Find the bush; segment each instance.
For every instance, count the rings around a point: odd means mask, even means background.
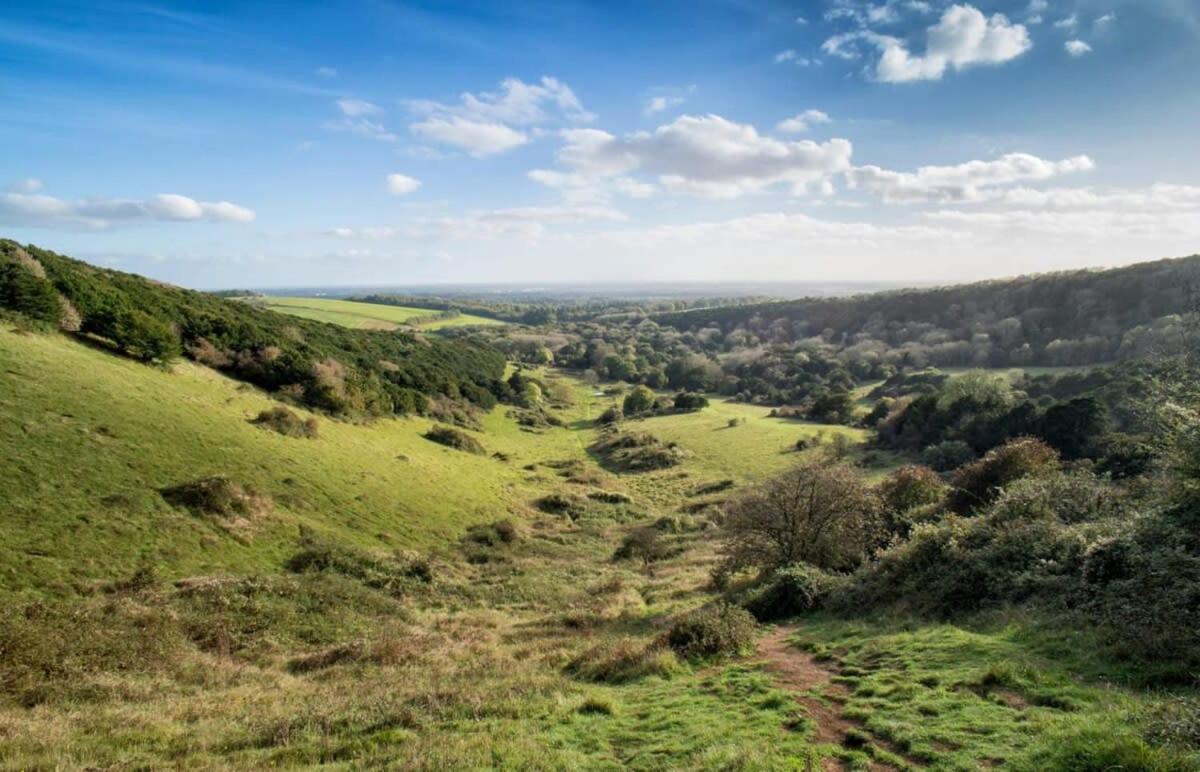
[[[582,513],[583,501],[577,496],[559,493],[551,493],[535,501],[535,506],[540,510],[549,514],[567,516],[574,520]]]
[[[318,424],[316,419],[312,417],[304,419],[284,406],[277,406],[260,412],[251,422],[261,428],[268,429],[283,435],[291,437],[315,439],[318,435]]]
[[[635,415],[653,410],[656,404],[655,393],[645,386],[639,385],[632,390],[624,399],[622,407],[624,415]]]
[[[708,406],[710,401],[702,394],[690,392],[680,392],[675,395],[673,405],[676,410],[687,411],[699,410]]]
[[[398,554],[384,557],[375,555],[347,546],[336,544],[307,535],[303,538],[302,549],[286,561],[285,568],[295,573],[330,572],[351,578],[370,588],[384,591],[394,595],[400,595],[412,588],[414,582],[427,584],[433,581],[432,567],[428,561],[417,557]]]
[[[727,506],[723,532],[726,573],[749,568],[772,570],[795,563],[806,562],[828,570],[852,569],[863,562],[880,541],[882,527],[877,497],[858,472],[845,464],[830,463],[826,460],[808,460],[751,490]]]
[[[618,684],[652,676],[670,677],[680,666],[672,650],[661,646],[646,646],[635,639],[621,638],[602,642],[589,648],[570,661],[566,669],[570,674],[582,680]]]
[[[624,417],[623,411],[619,406],[613,405],[601,413],[597,419],[597,423],[603,425],[612,425],[620,422]]]
[[[673,443],[664,444],[652,435],[646,433],[610,431],[599,439],[591,446],[591,450],[598,454],[606,465],[619,471],[642,472],[672,467],[678,464],[687,454],[681,447]]]
[[[1054,474],[1059,466],[1058,453],[1040,440],[1026,437],[1016,439],[990,451],[983,458],[959,468],[952,479],[952,488],[949,498],[949,506],[958,513],[969,513],[987,505],[997,498],[1006,486],[1023,477],[1043,477]]]
[[[253,517],[262,513],[270,507],[270,499],[223,476],[215,476],[161,489],[160,493],[168,503],[187,508],[196,514],[228,519]]]
[[[423,435],[426,439],[461,451],[480,455],[486,453],[484,447],[473,437],[460,430],[445,426],[434,426]]]
[[[645,565],[667,558],[672,554],[671,548],[660,536],[658,530],[653,527],[644,527],[635,529],[627,534],[613,555],[613,560],[639,560]]]
[[[969,444],[960,440],[948,440],[926,447],[921,454],[922,463],[941,473],[951,471],[975,459],[975,453]]]
[[[752,648],[756,631],[755,618],[743,608],[729,604],[719,604],[694,611],[675,622],[666,635],[666,644],[681,656],[688,659],[699,659],[718,656],[731,656],[743,653]]]
[[[779,568],[764,584],[752,591],[743,604],[760,622],[772,621],[791,617],[821,608],[835,583],[834,577],[809,564],[802,563]]]

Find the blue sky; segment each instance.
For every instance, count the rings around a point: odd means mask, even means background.
[[[957,280],[1071,267],[1127,263],[1200,251],[1200,4],[1192,0],[909,0],[425,3],[366,0],[314,3],[8,0],[0,11],[0,234],[108,265],[196,287],[462,282],[628,280]]]

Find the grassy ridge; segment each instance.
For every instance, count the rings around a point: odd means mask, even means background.
[[[336,299],[280,296],[267,296],[261,300],[271,310],[304,318],[327,322],[355,329],[395,329],[402,325],[411,325],[423,329],[438,329],[449,327],[504,324],[497,320],[470,314],[460,314],[447,318],[436,318],[438,312],[429,309],[368,303]]]
[[[539,436],[536,452],[498,408],[486,420],[486,447],[513,455],[513,464],[434,446],[420,435],[432,425],[425,419],[388,419],[361,426],[319,418],[320,439],[297,440],[257,428],[247,421],[276,403],[258,390],[191,363],[176,364],[170,373],[116,357],[59,336],[23,335],[0,329],[0,382],[0,465],[14,472],[0,489],[0,509],[11,514],[0,521],[6,548],[0,555],[0,571],[8,587],[60,585],[69,579],[106,578],[127,574],[143,554],[169,564],[172,574],[276,566],[295,541],[296,525],[304,524],[350,542],[383,547],[421,547],[447,543],[472,524],[522,510],[533,493],[517,463],[538,460],[534,455],[579,454],[578,443],[564,432]],[[276,503],[274,514],[256,526],[254,538],[237,537],[166,504],[154,489],[222,473],[272,496]]]

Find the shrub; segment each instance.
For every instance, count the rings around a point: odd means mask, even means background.
[[[878,485],[877,490],[884,507],[890,511],[902,513],[921,507],[940,503],[946,491],[946,486],[939,475],[930,468],[910,465],[898,469],[890,474]]]
[[[639,385],[632,390],[623,400],[622,408],[625,415],[633,415],[648,412],[654,409],[656,402],[654,392],[645,386]]]
[[[535,501],[535,506],[540,510],[549,514],[568,516],[572,519],[576,519],[582,511],[583,503],[579,497],[573,495],[558,493],[551,493]]]
[[[64,313],[64,308],[52,284],[43,275],[38,275],[34,271],[17,261],[4,261],[4,255],[0,252],[0,308],[11,310],[37,320],[58,324]],[[40,269],[40,264],[33,262]]]
[[[990,451],[982,458],[960,468],[954,475],[949,500],[950,507],[956,512],[963,513],[974,511],[994,501],[1006,486],[1017,480],[1027,476],[1042,477],[1053,474],[1060,466],[1057,452],[1038,439],[1025,437],[1016,439]]]
[[[686,455],[685,450],[673,443],[664,444],[652,435],[638,432],[619,432],[610,430],[591,446],[591,450],[598,454],[607,466],[621,471],[640,472],[666,468],[677,465]]]
[[[247,518],[259,515],[270,507],[270,499],[223,476],[214,476],[162,489],[158,492],[170,503],[187,508],[196,514],[229,519],[241,517]]]
[[[881,523],[877,498],[858,472],[848,466],[821,460],[810,460],[799,463],[791,469],[753,489],[727,506],[723,534],[726,572],[752,567],[769,570],[796,563],[807,562],[828,570],[851,569],[862,563],[880,540]]]
[[[427,439],[454,449],[474,454],[482,454],[486,452],[483,446],[473,437],[460,430],[451,427],[438,425],[433,427],[423,435]]]
[[[623,411],[619,406],[613,405],[601,413],[597,419],[597,423],[603,425],[611,425],[620,422],[624,417]]]
[[[621,544],[613,554],[613,560],[639,560],[645,565],[667,558],[672,554],[671,548],[660,536],[658,530],[653,527],[642,527],[630,531],[623,539]]]
[[[752,591],[743,605],[760,621],[771,621],[791,617],[821,608],[835,582],[834,577],[809,564],[801,563],[780,568],[761,586]]]
[[[647,646],[633,638],[620,638],[602,642],[587,649],[570,661],[566,669],[570,674],[582,680],[618,684],[652,676],[669,677],[678,670],[679,664],[672,649],[653,645]]]
[[[284,406],[277,406],[260,412],[251,422],[261,428],[268,429],[283,435],[291,437],[315,439],[318,435],[318,424],[316,419],[312,417],[304,419]]]
[[[921,462],[939,472],[951,471],[975,459],[975,453],[969,444],[960,440],[946,440],[927,447],[921,453]]]
[[[307,535],[303,538],[302,548],[285,563],[285,568],[295,573],[330,572],[351,578],[370,588],[384,591],[394,595],[402,594],[413,586],[413,581],[428,585],[433,579],[432,567],[429,562],[418,557],[399,554],[379,556],[347,546],[337,544]]]
[[[703,608],[688,614],[674,623],[667,633],[665,638],[667,645],[681,656],[690,659],[738,655],[750,649],[753,645],[756,629],[755,619],[749,612],[739,606],[723,604]]]
[[[673,405],[676,410],[689,411],[699,410],[708,406],[710,401],[702,394],[690,392],[680,392],[675,395]]]

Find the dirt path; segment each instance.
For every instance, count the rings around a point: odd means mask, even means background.
[[[846,746],[853,729],[857,734],[865,731],[861,725],[844,717],[842,707],[850,692],[845,685],[832,681],[835,671],[819,662],[810,654],[789,644],[788,640],[799,627],[793,625],[780,625],[760,639],[757,645],[758,658],[778,688],[790,691],[815,725],[813,740],[818,743]],[[839,759],[825,759],[822,763],[824,769],[830,772],[850,768]],[[881,772],[899,769],[893,765],[882,762],[873,762],[869,768]],[[876,744],[892,753],[899,753],[890,743],[873,737]],[[919,766],[910,760],[911,766]]]

